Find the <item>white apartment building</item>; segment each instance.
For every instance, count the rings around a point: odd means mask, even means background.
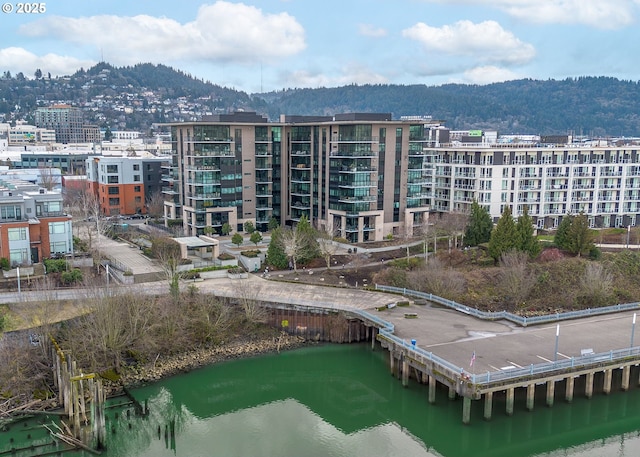
[[[600,141],[597,146],[578,144],[471,144],[445,145],[435,148],[429,148],[433,163],[433,195],[432,210],[440,212],[467,211],[474,199],[487,209],[494,220],[498,219],[506,205],[510,206],[514,217],[521,215],[526,207],[539,228],[556,228],[563,215],[583,213],[587,215],[592,227],[619,227],[636,226],[640,212],[640,145],[629,144],[620,146]]]

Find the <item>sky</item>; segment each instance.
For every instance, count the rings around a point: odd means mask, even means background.
[[[585,76],[609,76],[637,82],[640,78],[640,60],[635,49],[640,40],[640,0],[244,0],[193,1],[189,0],[57,0],[22,4],[0,0],[0,75],[6,71],[32,77],[36,69],[54,76],[68,75],[103,61],[119,67],[145,62],[168,65],[215,84],[251,93],[297,88],[335,87],[352,84],[413,84],[440,85],[450,83],[483,84],[526,78],[545,80]]]

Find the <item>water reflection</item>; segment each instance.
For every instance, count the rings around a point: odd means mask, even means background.
[[[608,396],[596,394],[592,400],[576,397],[571,405],[558,400],[552,409],[544,406],[544,391],[533,412],[526,411],[524,398],[517,398],[513,418],[504,414],[504,396],[494,396],[494,419],[488,423],[482,419],[483,402],[473,402],[471,426],[461,424],[462,401],[449,401],[445,389],[438,392],[435,406],[428,403],[426,386],[411,382],[407,388],[389,374],[384,350],[371,351],[367,344],[307,348],[281,354],[225,363],[169,379],[132,392],[140,401],[148,400],[150,412],[146,418],[135,418],[126,408],[108,412],[108,457],[217,456],[278,456],[430,456],[461,457],[588,456],[640,456],[640,391],[636,387],[627,393],[615,392]]]

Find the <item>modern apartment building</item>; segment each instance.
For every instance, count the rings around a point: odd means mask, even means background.
[[[27,265],[40,262],[54,254],[69,254],[73,252],[72,229],[71,217],[63,213],[62,196],[60,192],[52,192],[31,183],[20,181],[1,181],[0,186],[0,257],[7,258],[12,265]]]
[[[144,214],[146,213],[146,199],[157,192],[161,192],[161,174],[162,164],[166,159],[158,158],[123,157],[118,156],[97,156],[86,159],[87,183],[89,189],[95,193],[99,200],[102,213],[106,216]]]
[[[85,142],[85,133],[83,130],[83,115],[81,109],[67,105],[52,105],[54,106],[37,108],[35,112],[35,125],[40,128],[51,129],[55,131],[56,141],[60,143],[80,143]]]
[[[172,124],[173,160],[164,177],[165,215],[166,219],[182,219],[185,231],[191,235],[201,234],[208,227],[218,230],[225,222],[240,231],[244,222],[251,221],[261,230],[265,230],[270,219],[275,218],[280,224],[295,224],[304,215],[317,227],[326,227],[353,242],[380,240],[389,233],[403,234],[421,221],[430,208],[432,182],[426,175],[433,169],[424,148],[433,142],[446,140],[447,131],[431,120],[407,121],[393,121],[390,114],[347,114],[330,117],[284,116],[279,123],[271,123],[254,112],[215,116],[202,122]]]
[[[591,226],[596,228],[635,226],[640,212],[640,144],[622,144],[605,141],[574,143],[569,137],[542,138],[528,144],[506,143],[447,144],[425,151],[432,155],[434,163],[433,211],[466,211],[474,199],[487,208],[494,219],[498,219],[506,204],[510,206],[515,218],[527,207],[538,228],[556,228],[564,215],[583,213],[587,215]]]

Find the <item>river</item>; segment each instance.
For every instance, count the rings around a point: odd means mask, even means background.
[[[411,381],[406,388],[389,373],[385,352],[378,347],[373,352],[368,344],[316,346],[248,359],[225,362],[133,390],[133,395],[142,402],[147,402],[150,413],[143,419],[116,408],[107,411],[107,457],[217,456],[230,457],[354,457],[411,456],[478,457],[570,456],[583,457],[635,457],[640,455],[640,390],[635,386],[628,392],[614,391],[609,395],[597,394],[590,400],[577,395],[571,405],[558,399],[552,408],[544,407],[544,398],[539,399],[533,412],[526,411],[524,398],[516,398],[514,416],[504,415],[504,398],[494,397],[494,418],[487,422],[482,419],[483,402],[473,402],[471,425],[461,424],[462,403],[448,399],[444,389],[438,391],[435,405],[428,404],[426,386]],[[5,450],[0,436],[0,453]]]

